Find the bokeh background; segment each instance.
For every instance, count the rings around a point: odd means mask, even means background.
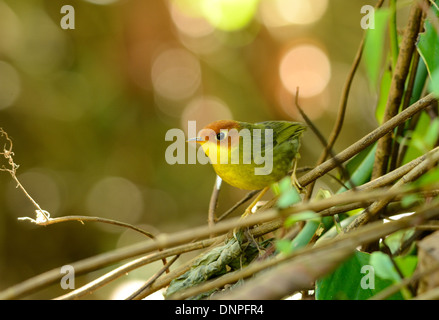
[[[188,120],[197,120],[197,130],[213,120],[232,119],[253,122],[279,119],[302,121],[294,105],[295,87],[300,86],[300,104],[324,135],[328,135],[334,123],[342,88],[364,31],[360,28],[361,6],[375,5],[375,1],[325,0],[73,0],[0,0],[0,124],[13,140],[14,161],[19,165],[17,176],[31,196],[54,217],[68,215],[88,215],[110,218],[133,224],[153,233],[177,231],[207,223],[208,204],[215,177],[210,165],[191,164],[169,165],[165,160],[165,150],[172,143],[164,140],[166,132],[173,128],[187,129]],[[7,172],[0,172],[0,290],[48,270],[145,239],[132,231],[100,224],[71,222],[42,228],[16,219],[23,216],[34,216],[34,207],[18,188]],[[365,76],[365,67],[362,63],[353,83],[344,127],[335,149],[340,151],[377,126],[374,111],[376,96]],[[313,166],[323,147],[309,130],[303,139],[300,166]],[[223,185],[218,211],[223,212],[247,192]],[[62,29],[60,21],[66,15],[60,12],[63,4],[74,7],[74,29]],[[158,264],[129,274],[124,280],[145,280],[159,268]],[[92,298],[116,298],[115,289],[122,285],[120,281],[96,294]],[[55,285],[29,298],[49,298],[65,292]],[[323,179],[317,186],[332,189],[335,185],[333,181]],[[77,285],[92,280],[99,273],[93,273],[78,280]]]

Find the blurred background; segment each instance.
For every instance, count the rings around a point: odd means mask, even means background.
[[[206,224],[208,203],[215,178],[211,165],[191,164],[169,165],[165,160],[165,150],[172,143],[164,139],[167,130],[174,128],[187,129],[188,121],[197,120],[197,130],[214,120],[231,119],[252,122],[281,119],[303,121],[293,104],[296,87],[300,86],[300,104],[324,135],[328,136],[334,123],[342,89],[364,31],[360,28],[361,8],[364,4],[375,5],[375,1],[321,0],[176,0],[158,1],[132,0],[26,0],[0,0],[0,124],[12,139],[18,178],[29,193],[53,217],[69,215],[87,215],[109,218],[133,224],[153,233],[177,231]],[[51,269],[145,239],[132,231],[96,223],[71,222],[39,227],[16,219],[23,216],[33,217],[35,209],[7,172],[0,172],[0,290]],[[355,78],[349,100],[345,124],[334,150],[340,151],[376,127],[374,112],[376,97],[365,76],[365,68],[362,64]],[[309,129],[303,139],[300,166],[313,166],[323,148]],[[224,184],[220,197],[218,213],[222,213],[247,193]],[[124,280],[145,280],[160,267],[161,262],[129,274]],[[47,290],[34,294],[30,298],[49,298],[66,292],[55,285]],[[61,20],[67,16],[60,9],[65,5],[72,5],[75,18],[65,22],[75,29],[62,29]],[[120,282],[98,292],[93,298],[114,298]],[[317,186],[332,189],[337,186],[333,181],[322,179]],[[97,272],[78,279],[77,285],[95,279]]]

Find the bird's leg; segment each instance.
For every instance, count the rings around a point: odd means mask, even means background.
[[[247,207],[242,217],[243,218],[251,214],[252,214],[252,210],[254,206],[255,207],[258,201],[260,201],[260,200],[267,191],[268,191],[269,187],[265,187],[265,188],[261,190],[261,191],[257,196],[253,202]]]
[[[268,191],[269,187],[265,187],[265,188],[261,190],[253,202],[246,208],[245,212],[241,215],[241,219],[247,217],[247,216],[252,214],[252,210],[254,206],[255,207],[258,201],[262,198],[264,194]],[[242,229],[236,228],[234,229],[233,230],[233,237],[236,239],[238,239],[237,234],[241,229],[242,232]]]
[[[248,228],[244,233],[248,240],[252,242],[257,249],[259,253],[259,257],[261,257],[265,254],[265,250],[261,248],[260,244],[258,243],[254,237],[249,231]]]
[[[296,156],[293,160],[293,171],[291,175],[291,181],[293,186],[300,192],[304,189],[300,184],[296,176],[296,173],[298,158],[301,156],[297,155]]]

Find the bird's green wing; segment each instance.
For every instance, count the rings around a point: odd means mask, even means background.
[[[269,129],[273,129],[273,147],[274,147],[286,141],[292,140],[298,137],[300,137],[303,132],[307,127],[303,124],[298,122],[280,121],[264,121],[266,122],[261,122],[254,124],[258,128]],[[262,134],[263,141],[266,135]]]

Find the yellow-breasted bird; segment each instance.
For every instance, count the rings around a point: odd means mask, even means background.
[[[280,121],[267,121],[256,123],[252,123],[230,120],[220,120],[209,124],[201,130],[196,138],[189,139],[188,141],[195,141],[201,145],[205,153],[209,157],[215,171],[220,178],[231,185],[242,189],[251,190],[265,189],[258,198],[259,199],[269,186],[286,176],[295,163],[300,145],[300,138],[306,128],[304,124],[298,122]]]

